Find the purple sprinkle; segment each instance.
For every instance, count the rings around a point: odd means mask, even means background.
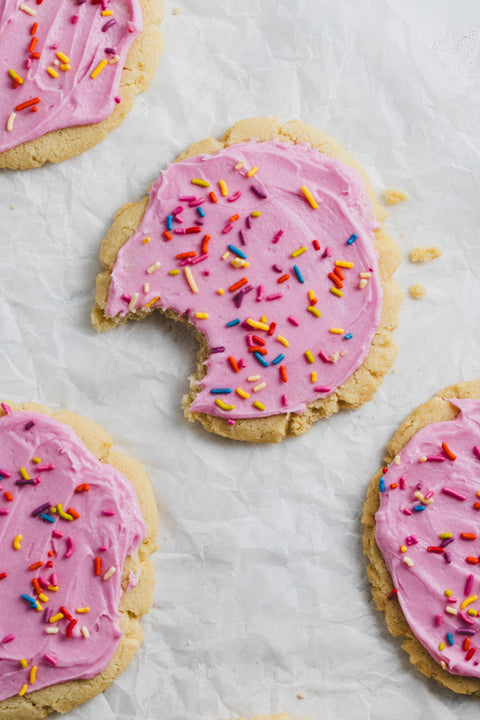
[[[85,3],[87,1],[85,0],[77,0],[76,4],[80,6],[81,5]]]
[[[225,351],[225,347],[223,346],[219,346],[217,347],[211,348],[210,352],[212,353],[210,354],[226,352]]]
[[[245,292],[242,288],[233,298],[236,307],[239,308],[241,307],[245,294]]]
[[[250,216],[251,215],[247,215],[246,220],[246,225],[247,229],[251,229],[252,225],[252,220]]]
[[[23,479],[21,480],[17,480],[15,484],[18,486],[33,485],[38,484],[32,479]]]
[[[476,634],[476,630],[472,628],[468,628],[460,627],[459,629],[458,627],[456,631],[458,634],[470,636]]]
[[[448,551],[444,553],[445,562],[446,561],[449,565],[452,561],[452,558],[450,553]]]
[[[102,32],[106,32],[109,28],[116,24],[117,22],[115,18],[111,18],[101,27]]]
[[[250,190],[258,197],[262,199],[266,199],[267,195],[263,188],[258,184],[254,183],[250,186]]]
[[[0,515],[8,515],[9,513],[8,509],[0,509]]]
[[[115,49],[111,47],[107,47],[103,49],[106,54],[115,55],[117,54]]]
[[[35,517],[39,515],[44,512],[51,507],[51,503],[47,502],[36,508],[31,514],[32,517]]]
[[[24,429],[26,430],[30,430],[35,424],[36,423],[32,420],[26,424]]]
[[[282,267],[280,265],[276,264],[275,263],[272,267],[273,270],[278,273],[282,273],[283,271]]]
[[[454,541],[454,538],[446,538],[441,541],[440,546],[442,548],[447,546]]]
[[[45,623],[49,623],[50,618],[52,615],[52,611],[50,608],[46,608],[44,612],[44,621]]]
[[[239,233],[239,238],[242,245],[246,245],[247,244],[246,240],[246,236],[243,230],[240,230]]]

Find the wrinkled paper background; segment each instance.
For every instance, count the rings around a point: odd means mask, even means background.
[[[480,295],[479,170],[480,5],[474,0],[335,0],[167,0],[164,30],[167,45],[152,87],[138,100],[128,120],[98,147],[68,162],[31,171],[1,173],[0,338],[0,395],[16,400],[36,400],[93,418],[111,433],[119,448],[141,459],[150,475],[161,511],[160,549],[155,556],[157,581],[154,609],[145,621],[146,640],[132,666],[106,693],[70,714],[70,719],[229,720],[239,715],[288,711],[293,717],[314,720],[476,719],[479,705],[425,680],[412,666],[372,604],[366,578],[359,519],[369,479],[379,466],[387,441],[408,412],[445,385],[480,376],[478,320]],[[429,290],[424,300],[414,301],[406,294],[396,337],[400,349],[395,368],[370,404],[319,423],[306,435],[277,446],[240,445],[212,435],[185,421],[179,403],[195,366],[196,342],[188,330],[156,316],[97,336],[89,322],[101,240],[121,204],[142,197],[164,166],[193,141],[222,134],[237,119],[264,114],[285,120],[298,117],[334,136],[360,159],[380,193],[389,185],[409,192],[409,202],[392,208],[388,227],[400,245],[404,261],[396,277],[405,291],[412,282],[423,282]],[[446,253],[428,265],[410,265],[407,251],[422,244],[440,244]]]

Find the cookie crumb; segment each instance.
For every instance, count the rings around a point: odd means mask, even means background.
[[[442,255],[443,251],[440,247],[436,246],[426,246],[413,249],[410,253],[410,259],[412,263],[426,262],[430,261]]]
[[[299,699],[304,699],[305,697],[305,693],[303,692],[299,692],[296,697]]]
[[[419,299],[423,297],[426,293],[427,291],[426,287],[422,284],[420,283],[416,283],[418,284],[414,284],[409,287],[409,293],[411,297],[415,299]]]
[[[385,195],[388,205],[394,205],[406,201],[409,197],[408,193],[397,189],[389,188],[385,188]]]
[[[172,13],[174,15],[179,15],[181,11],[179,7],[178,7],[174,8],[174,9]]]
[[[16,205],[15,204],[11,204],[10,207],[11,210],[15,210],[16,209]]]

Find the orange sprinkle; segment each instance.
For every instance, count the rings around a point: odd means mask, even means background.
[[[70,508],[67,509],[67,513],[68,513],[74,517],[76,519],[80,518],[80,514],[76,511],[70,507]]]
[[[466,540],[475,540],[477,537],[478,536],[474,533],[468,533],[462,532],[461,535],[462,538]]]
[[[456,460],[456,455],[453,453],[445,442],[442,442],[442,448],[449,459],[453,461]]]
[[[341,269],[340,268],[336,266],[333,271],[336,276],[341,280],[343,281],[345,278],[345,277]]]
[[[164,235],[165,239],[169,241],[172,240],[172,236],[171,233],[166,230],[163,233],[163,237]]]
[[[268,350],[266,348],[259,346],[252,346],[248,348],[249,352],[253,353],[254,352],[264,355],[268,354]]]
[[[229,362],[232,368],[236,373],[240,372],[240,368],[237,362],[233,356],[229,356],[228,359]]]
[[[95,560],[95,575],[100,576],[101,574],[101,568],[102,562],[100,557],[96,557]]]
[[[463,650],[465,651],[469,650],[471,641],[472,640],[468,637],[467,636],[464,640],[463,645]]]
[[[240,216],[237,214],[234,215],[230,217],[230,222],[233,222],[239,219]]]
[[[279,369],[280,371],[280,375],[283,382],[285,383],[288,381],[286,369],[284,365],[281,365]]]
[[[287,273],[283,275],[277,280],[278,283],[282,283],[289,279],[290,275]]]
[[[244,285],[248,283],[248,279],[244,277],[240,280],[229,287],[230,292],[233,292],[239,289]]]
[[[29,47],[29,51],[31,54],[34,50],[38,39],[36,36],[34,36],[31,41]]]
[[[336,274],[332,272],[328,274],[328,278],[335,284],[337,288],[343,288],[343,283],[340,278],[338,278]]]
[[[210,191],[209,193],[209,197],[212,203],[217,203],[217,197],[215,193],[216,192]]]
[[[37,594],[41,594],[42,592],[39,582],[37,578],[33,578],[32,581],[32,585],[37,593]]]
[[[196,255],[196,251],[188,251],[190,252],[186,252],[177,254],[176,258],[179,259],[185,259],[193,257],[197,256]]]
[[[35,35],[38,28],[38,23],[36,22],[34,22],[31,28],[30,33],[32,36]]]
[[[13,501],[13,497],[11,493],[8,491],[7,490],[4,494],[4,496],[9,502]]]
[[[51,549],[48,553],[49,558],[50,557],[53,557],[54,555],[54,553]]]
[[[202,240],[201,250],[202,254],[207,254],[208,252],[208,245],[211,238],[211,236],[207,234],[206,234]]]
[[[479,558],[477,557],[468,556],[467,558],[466,556],[466,561],[471,564],[478,564],[479,560]]]
[[[24,102],[16,106],[15,109],[17,111],[21,111],[36,104],[40,102],[40,98],[37,97]]]
[[[30,565],[28,569],[31,571],[33,571],[41,567],[43,567],[44,563],[41,561],[39,561]]]
[[[391,483],[390,486],[391,489],[396,489],[398,486],[398,484],[396,483]]]

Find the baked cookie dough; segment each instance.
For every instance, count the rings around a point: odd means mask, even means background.
[[[371,185],[357,162],[334,141],[319,131],[297,120],[282,124],[271,118],[255,118],[236,123],[219,142],[210,138],[192,146],[153,183],[149,197],[122,207],[103,243],[99,257],[106,270],[97,277],[96,301],[91,320],[100,332],[132,318],[139,319],[156,310],[194,325],[200,344],[197,371],[182,402],[188,420],[199,420],[207,430],[241,441],[278,442],[288,435],[302,435],[314,422],[343,408],[355,408],[372,398],[397,353],[391,334],[397,322],[402,293],[392,276],[399,263],[399,250],[384,228],[385,211],[377,204]]]
[[[2,39],[2,55],[0,59],[0,168],[23,169],[35,167],[47,162],[59,162],[87,150],[105,138],[108,132],[121,124],[132,108],[136,94],[146,89],[152,80],[163,46],[163,40],[158,27],[163,15],[163,0],[123,0],[73,3],[56,0],[40,3],[29,0],[0,0],[0,35]]]
[[[411,661],[425,676],[433,678],[457,693],[480,695],[480,652],[477,648],[476,636],[480,620],[480,581],[477,568],[480,554],[480,541],[477,537],[480,504],[480,380],[449,386],[411,413],[388,444],[384,467],[372,479],[363,513],[364,549],[370,561],[368,573],[376,606],[383,613],[392,636],[400,636]]]
[[[153,566],[149,557],[155,547],[158,520],[154,496],[146,474],[138,461],[112,449],[112,439],[94,422],[67,411],[53,413],[42,405],[2,403],[0,413],[0,540],[2,549],[0,565],[0,594],[2,605],[0,629],[0,717],[4,720],[40,719],[55,711],[66,713],[109,687],[135,657],[143,636],[139,620],[152,606],[154,581]]]

